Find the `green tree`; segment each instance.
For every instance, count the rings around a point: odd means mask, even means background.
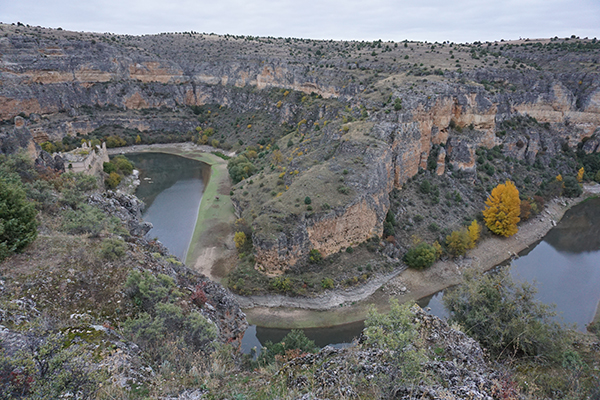
[[[245,155],[241,155],[234,158],[229,161],[227,166],[229,174],[233,182],[236,183],[240,182],[240,181],[249,177],[254,174],[256,168],[249,160]]]
[[[425,243],[421,243],[416,246],[410,249],[404,256],[404,260],[408,266],[418,269],[422,269],[430,267],[435,261],[437,257],[437,252],[434,246],[429,245]]]
[[[12,182],[0,177],[0,261],[12,254],[16,252],[21,252],[25,247],[36,239],[37,235],[37,223],[36,218],[37,212],[34,204],[26,199],[26,194],[19,179]]]
[[[507,180],[505,184],[500,184],[493,189],[491,194],[485,202],[486,206],[483,212],[484,218],[486,225],[493,233],[507,237],[511,236],[518,232],[517,224],[520,220],[520,203],[519,192],[512,181]]]
[[[446,245],[450,254],[454,256],[459,256],[465,254],[467,249],[471,248],[472,241],[467,230],[463,228],[457,231],[453,231],[451,234],[446,237]]]
[[[570,198],[578,197],[582,192],[583,191],[581,187],[576,178],[572,177],[573,176],[569,176],[565,178],[564,177],[563,186],[563,195],[567,197],[572,197]]]

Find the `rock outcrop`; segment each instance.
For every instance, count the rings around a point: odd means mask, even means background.
[[[379,391],[391,397],[399,399],[427,398],[436,399],[462,399],[466,398],[483,399],[493,399],[497,393],[503,392],[499,371],[494,371],[484,358],[484,352],[478,343],[463,333],[452,329],[445,321],[427,314],[416,305],[413,309],[415,315],[414,322],[419,331],[419,337],[423,339],[422,343],[412,343],[413,348],[422,348],[429,358],[422,367],[433,375],[440,378],[439,383],[427,383],[423,380],[416,379],[416,384],[410,384],[395,372],[395,366],[387,361],[386,356],[390,350],[377,345],[371,346],[359,342],[356,347],[341,349],[325,347],[320,352],[293,359],[282,368],[279,374],[286,377],[288,388],[301,391],[308,389],[307,382],[314,382],[315,389],[309,393],[320,398],[328,398],[334,393],[350,397],[358,395],[357,382],[370,382],[374,384],[373,380],[380,379]],[[381,379],[382,375],[389,379]]]

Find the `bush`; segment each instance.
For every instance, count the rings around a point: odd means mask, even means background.
[[[16,252],[20,252],[37,238],[37,212],[33,203],[27,200],[23,186],[17,178],[11,183],[0,177],[0,261],[12,254]]]
[[[99,209],[95,207],[86,204],[82,204],[78,210],[68,210],[64,215],[62,225],[62,229],[68,233],[73,234],[87,234],[93,237],[97,237],[103,229],[113,230],[121,224],[116,217],[109,217]]]
[[[234,236],[234,240],[237,250],[242,252],[245,247],[247,240],[247,238],[244,232],[236,232]]]
[[[108,260],[117,260],[125,255],[126,248],[126,244],[122,240],[110,238],[103,240],[101,247],[101,256]]]
[[[227,166],[229,174],[234,184],[253,175],[256,169],[255,167],[249,160],[245,155],[239,155],[229,161]]]
[[[125,285],[127,294],[140,309],[149,312],[153,310],[155,305],[161,301],[166,302],[173,301],[182,294],[175,288],[175,281],[169,276],[160,273],[156,277],[147,271],[142,272],[138,271],[132,271],[127,278]]]
[[[429,181],[427,180],[423,180],[420,185],[420,189],[421,193],[425,194],[429,194],[431,190],[431,185]]]
[[[446,244],[448,251],[451,255],[456,256],[464,255],[466,252],[466,250],[472,248],[474,244],[467,230],[463,228],[462,230],[454,231],[446,237]]]
[[[109,162],[115,165],[117,172],[119,172],[124,175],[130,175],[133,171],[133,166],[132,162],[122,155],[117,155]]]
[[[105,180],[105,184],[108,190],[109,189],[114,189],[118,186],[121,181],[122,177],[116,172],[111,172],[107,178]]]
[[[333,289],[335,285],[333,279],[329,278],[323,278],[321,282],[321,287],[324,289]]]
[[[446,308],[450,314],[450,321],[457,323],[471,336],[477,340],[496,356],[540,356],[557,357],[561,353],[565,338],[561,327],[550,319],[556,314],[550,311],[550,307],[535,300],[536,289],[527,283],[516,285],[512,280],[507,269],[503,269],[496,273],[483,275],[470,271],[465,272],[464,283],[445,293],[443,300]]]
[[[342,194],[346,194],[345,195],[349,194],[350,190],[348,187],[341,185],[339,187],[338,185],[337,191]]]
[[[292,289],[292,282],[290,278],[277,277],[272,280],[269,284],[270,289],[281,293],[285,293],[291,291]]]
[[[418,334],[417,327],[414,322],[414,314],[410,309],[412,305],[408,303],[399,306],[397,299],[390,299],[391,308],[389,314],[379,314],[374,307],[370,309],[368,316],[365,322],[365,329],[366,343],[386,351],[386,357],[390,362],[389,366],[395,370],[394,375],[400,376],[405,383],[418,377],[426,360],[424,350],[417,350],[414,345],[417,340]]]
[[[309,262],[315,264],[317,264],[322,261],[322,255],[319,250],[315,249],[311,249],[309,253]]]
[[[19,351],[0,353],[0,399],[42,399],[77,398],[85,399],[96,398],[95,394],[101,382],[106,378],[105,371],[94,366],[87,360],[92,356],[89,347],[85,342],[77,344],[66,339],[65,335],[54,333],[49,335],[32,333],[30,329]]]
[[[271,363],[274,361],[279,361],[283,362],[306,353],[315,353],[319,350],[315,345],[314,341],[308,339],[302,330],[292,330],[278,343],[274,344],[270,341],[266,342],[261,351],[259,358],[259,362],[266,364]]]
[[[304,203],[307,205],[311,204],[311,202],[312,202],[310,197],[308,196],[306,196],[304,200]]]
[[[569,177],[564,178],[563,185],[564,183],[563,190],[563,194],[564,196],[572,198],[580,196],[582,193],[582,189],[578,182],[577,183],[577,179],[571,176],[567,176]]]
[[[408,250],[403,259],[406,264],[410,267],[417,269],[424,269],[429,267],[435,262],[436,258],[436,249],[432,246],[425,243],[421,243],[416,246]]]

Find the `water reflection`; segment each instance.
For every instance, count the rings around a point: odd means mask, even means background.
[[[304,333],[309,339],[314,341],[319,348],[329,345],[337,348],[341,348],[350,346],[355,338],[359,336],[364,328],[364,321],[351,323],[327,328],[311,328],[303,329]],[[242,351],[248,354],[253,347],[258,350],[268,341],[275,343],[280,342],[292,329],[283,329],[259,327],[251,325],[246,332],[242,341]]]
[[[556,305],[557,321],[569,324],[577,324],[577,330],[585,331],[585,326],[593,320],[600,298],[600,199],[596,198],[587,201],[569,210],[558,224],[537,244],[521,252],[510,268],[510,275],[517,281],[526,281],[534,284],[538,291],[536,298],[544,303]],[[443,291],[418,301],[420,305],[431,307],[431,313],[443,317],[448,316],[442,302]]]
[[[203,163],[174,155],[159,153],[142,153],[138,154],[128,154],[127,157],[134,162],[135,168],[139,170],[141,183],[135,194],[146,203],[146,208],[143,214],[143,219],[152,223],[154,227],[148,232],[148,237],[156,237],[176,256],[184,261],[193,234],[204,187],[203,176],[206,172],[208,167]]]

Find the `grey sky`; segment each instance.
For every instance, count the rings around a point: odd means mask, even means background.
[[[0,21],[7,23],[20,22],[34,26],[61,27],[69,30],[136,34],[191,31],[226,34],[324,39],[395,40],[445,41],[464,42],[527,38],[578,36],[583,37],[600,37],[600,0],[501,0],[497,1],[475,0],[371,0],[349,0],[345,1],[315,0],[296,1],[288,0],[271,1],[263,0],[247,1],[237,0],[65,0],[0,0]]]

